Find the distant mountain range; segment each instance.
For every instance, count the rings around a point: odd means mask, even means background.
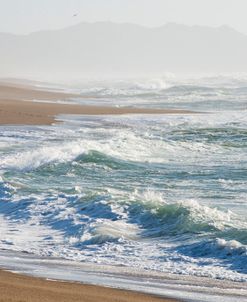
[[[80,73],[84,74],[93,73],[106,74],[110,73],[183,72],[220,72],[247,71],[247,36],[227,26],[215,28],[199,26],[187,26],[170,23],[156,28],[149,28],[132,24],[120,24],[108,22],[100,22],[96,23],[83,23],[59,30],[45,31],[36,32],[28,35],[16,35],[4,33],[0,33],[0,76],[15,74],[20,75],[46,73]]]

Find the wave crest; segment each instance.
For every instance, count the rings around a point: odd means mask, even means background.
[[[140,222],[144,230],[143,233],[146,236],[153,236],[157,237],[175,235],[179,235],[189,233],[197,234],[214,233],[218,233],[239,228],[235,223],[235,217],[233,213],[229,211],[225,212],[216,208],[212,208],[199,204],[196,200],[181,201],[174,203],[168,203],[163,199],[162,195],[150,192],[138,196],[138,199],[130,204],[130,215],[138,221]]]

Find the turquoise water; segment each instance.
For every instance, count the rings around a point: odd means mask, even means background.
[[[88,117],[82,116],[60,116],[64,123],[51,126],[0,126],[0,133],[0,248],[26,252],[41,256],[57,257],[84,262],[117,265],[133,268],[242,281],[247,281],[247,114],[247,82],[244,78],[218,77],[193,80],[162,79],[147,81],[132,81],[80,83],[69,88],[88,96],[87,102],[95,104],[145,106],[160,108],[182,108],[205,112],[201,114],[183,115],[141,115]],[[81,99],[75,102],[85,102]]]

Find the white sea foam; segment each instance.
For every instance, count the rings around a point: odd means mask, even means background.
[[[242,244],[236,240],[233,240],[227,241],[223,239],[217,239],[216,244],[217,248],[223,250],[228,255],[243,255],[247,256],[247,246],[246,246]]]
[[[84,152],[83,145],[78,142],[73,142],[69,143],[63,143],[58,145],[50,146],[38,147],[34,149],[24,150],[24,152],[20,152],[12,154],[13,155],[8,155],[1,160],[0,169],[6,169],[31,170],[39,167],[45,164],[56,162],[64,162],[72,160]]]

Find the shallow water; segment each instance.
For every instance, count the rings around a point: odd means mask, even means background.
[[[247,83],[245,77],[215,77],[194,80],[160,79],[105,83],[75,84],[71,89],[89,97],[87,101],[96,104],[146,106],[161,108],[183,108],[205,112],[197,115],[166,115],[90,116],[61,116],[63,124],[48,126],[0,126],[0,248],[32,253],[38,256],[49,256],[90,263],[117,265],[150,271],[209,277],[237,281],[247,281]]]

